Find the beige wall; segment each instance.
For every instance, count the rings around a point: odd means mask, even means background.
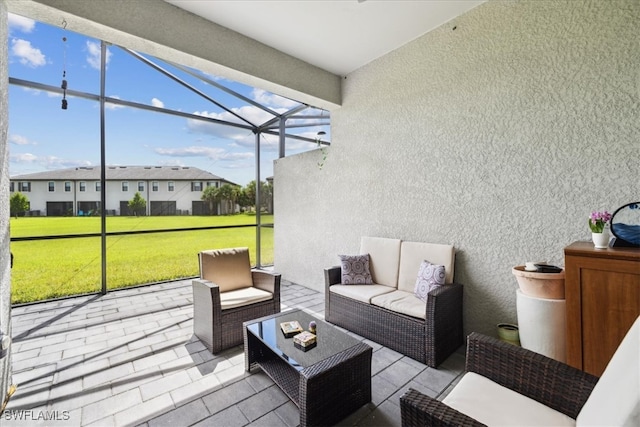
[[[500,321],[516,322],[516,282],[510,268],[528,261],[546,260],[563,266],[563,248],[574,241],[591,239],[586,219],[593,209],[613,209],[640,198],[640,42],[638,30],[640,3],[636,0],[616,1],[530,1],[491,1],[349,75],[343,82],[343,107],[332,112],[332,146],[322,168],[318,168],[319,153],[313,152],[277,160],[275,171],[275,268],[287,279],[322,291],[324,267],[337,264],[337,253],[356,253],[361,235],[396,237],[408,240],[454,244],[457,249],[456,281],[465,284],[465,330],[495,334],[494,325]]]

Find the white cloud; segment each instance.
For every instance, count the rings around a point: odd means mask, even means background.
[[[165,156],[176,157],[205,157],[215,161],[219,160],[226,161],[233,161],[249,159],[254,157],[254,154],[250,152],[236,153],[229,152],[223,148],[217,147],[195,146],[183,148],[156,148],[154,151],[158,154]]]
[[[237,108],[232,108],[231,111],[241,117],[253,124],[259,125],[273,118],[274,116],[255,106],[248,105]],[[202,112],[196,111],[193,114],[229,122],[245,124],[247,123],[227,111],[224,111],[219,113],[203,111]],[[284,108],[281,112],[286,112]],[[199,123],[205,123],[204,121]]]
[[[32,163],[36,162],[38,158],[34,155],[30,153],[17,153],[19,154],[14,154],[10,155],[10,161],[14,163]]]
[[[158,165],[165,166],[178,166],[180,167],[187,166],[185,163],[178,159],[171,159],[173,160],[162,161],[158,162]]]
[[[8,23],[9,29],[16,29],[22,32],[27,33],[32,32],[35,27],[35,21],[32,19],[10,13],[8,13]]]
[[[55,156],[44,156],[39,158],[39,162],[47,169],[54,169],[75,167],[86,166],[93,166],[92,162],[85,160],[62,159]]]
[[[261,104],[270,108],[283,108],[288,110],[301,104],[300,103],[278,95],[273,94],[258,88],[254,88],[252,92],[253,100]]]
[[[152,106],[160,108],[164,108],[164,103],[160,100],[154,97],[151,101]]]
[[[85,160],[64,159],[54,156],[39,156],[29,153],[17,153],[9,156],[10,162],[18,164],[38,164],[47,169],[55,169],[84,166],[92,166],[92,162]]]
[[[100,70],[101,64],[101,47],[99,42],[86,41],[86,46],[88,54],[86,59],[88,64],[95,69]],[[108,64],[112,55],[111,51],[108,48],[106,51],[106,64]]]
[[[126,106],[112,103],[108,102],[105,102],[105,108],[109,110],[114,110],[124,108],[126,108]],[[109,97],[112,98],[117,99],[121,99],[120,97],[116,95],[113,95]]]
[[[37,145],[36,143],[31,141],[26,137],[20,135],[14,134],[13,134],[9,136],[9,142],[18,145]]]
[[[254,136],[251,130],[193,119],[187,119],[187,127],[191,132],[211,135],[222,138],[234,140],[246,146],[254,144]],[[233,108],[232,111],[247,120],[253,124],[263,124],[274,117],[263,110],[253,106],[244,106],[239,108]],[[197,111],[192,114],[233,123],[247,124],[229,112],[225,111],[219,113],[203,111]],[[278,112],[286,112],[285,108]]]
[[[33,47],[29,41],[18,39],[13,39],[11,42],[12,45],[11,50],[12,55],[18,57],[21,64],[34,67],[42,66],[46,64],[46,58],[39,49]]]

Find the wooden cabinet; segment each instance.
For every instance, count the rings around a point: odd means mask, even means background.
[[[635,320],[640,314],[640,248],[619,248],[595,249],[591,242],[577,242],[565,247],[565,284],[566,312],[567,364],[597,376],[601,375],[616,349]]]

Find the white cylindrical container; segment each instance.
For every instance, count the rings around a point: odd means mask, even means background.
[[[565,327],[566,323],[565,316],[566,308],[564,299],[546,299],[529,296],[517,289],[517,312],[520,342],[522,347],[539,353],[562,362],[566,362],[566,336]]]

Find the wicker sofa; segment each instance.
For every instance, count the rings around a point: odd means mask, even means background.
[[[335,266],[325,269],[325,320],[401,353],[429,366],[436,367],[464,343],[462,318],[463,285],[453,283],[455,252],[453,246],[375,237],[362,237],[359,254],[369,254],[370,268],[373,284],[342,284],[341,266]],[[446,284],[430,292],[426,304],[413,295],[418,271],[423,260],[446,266]]]

